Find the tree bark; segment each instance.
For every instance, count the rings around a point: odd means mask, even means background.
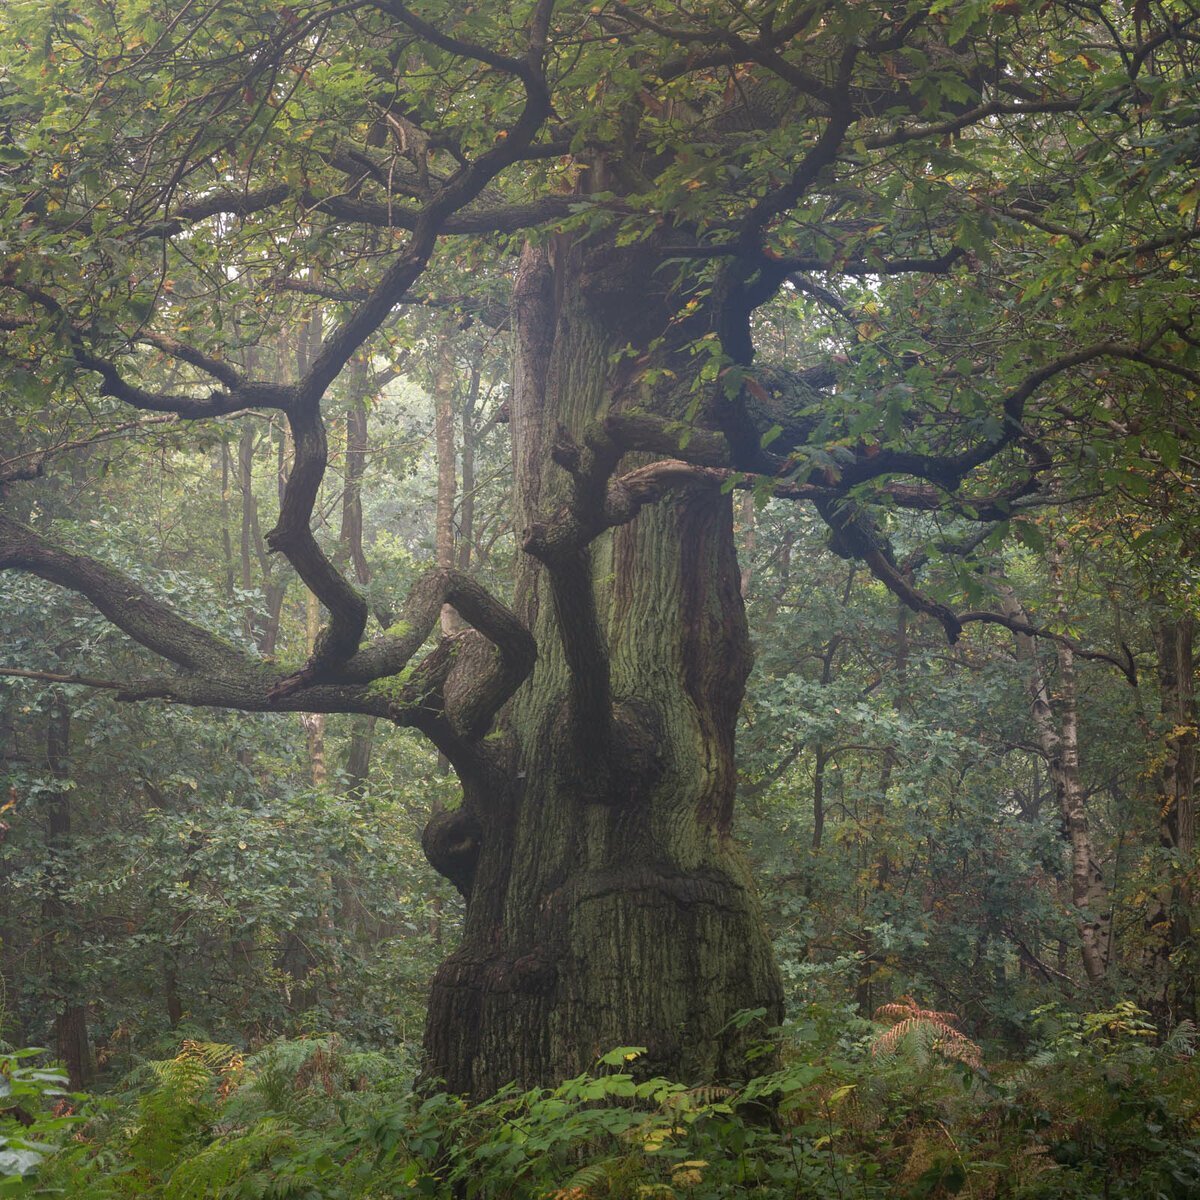
[[[468,896],[463,943],[440,968],[433,983],[426,1035],[427,1071],[456,1091],[483,1096],[510,1082],[547,1083],[569,1076],[617,1045],[644,1045],[643,1069],[692,1080],[745,1075],[747,1043],[762,1030],[734,1028],[729,1020],[741,1010],[763,1008],[769,1024],[781,1016],[781,986],[746,867],[731,838],[734,726],[750,659],[732,532],[731,500],[714,488],[680,488],[618,528],[539,564],[526,557],[517,584],[518,610],[536,634],[540,659],[483,754],[455,763],[465,790],[462,808],[433,819],[423,839],[431,862]],[[523,256],[514,301],[518,359],[511,414],[520,516],[534,532],[551,514],[586,507],[586,488],[552,457],[565,433],[581,442],[620,397],[612,364],[631,340],[647,341],[666,329],[670,312],[649,290],[633,256],[557,245],[554,256],[529,248]]]

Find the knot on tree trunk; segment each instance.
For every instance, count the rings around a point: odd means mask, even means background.
[[[613,736],[615,803],[633,803],[645,799],[661,778],[664,766],[662,721],[652,705],[630,698],[617,703],[614,708]]]
[[[556,738],[560,745],[574,747],[573,766],[568,767],[571,788],[579,803],[621,807],[632,806],[648,800],[661,778],[664,766],[662,722],[652,705],[630,698],[612,705],[609,722],[600,722],[581,715],[569,696],[564,700],[556,725]]]
[[[429,862],[439,874],[450,880],[464,898],[470,897],[482,844],[482,829],[474,816],[463,808],[434,814],[426,825],[422,835],[422,848]]]

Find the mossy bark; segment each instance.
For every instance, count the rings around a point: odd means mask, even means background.
[[[484,754],[459,765],[465,802],[426,833],[429,858],[468,895],[463,943],[439,969],[433,985],[426,1037],[428,1072],[454,1090],[481,1097],[512,1081],[528,1086],[567,1078],[618,1044],[647,1047],[641,1068],[689,1080],[742,1077],[748,1043],[763,1031],[730,1026],[739,1010],[763,1008],[770,1024],[781,1015],[781,987],[748,873],[732,838],[735,720],[751,660],[733,542],[730,500],[715,489],[687,489],[643,510],[635,520],[602,534],[571,561],[546,567],[526,555],[518,582],[518,610],[535,633],[540,653],[534,673],[515,697]],[[550,458],[559,428],[582,443],[597,420],[633,394],[627,362],[671,328],[670,298],[653,294],[632,256],[563,246],[526,252],[517,286],[515,320],[518,357],[512,415],[517,503],[528,525],[573,502],[567,472]]]

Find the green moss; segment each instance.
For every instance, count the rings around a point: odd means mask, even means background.
[[[405,699],[404,693],[406,688],[411,681],[416,669],[416,664],[410,662],[399,671],[393,675],[371,681],[368,686],[368,692],[394,702],[398,702]]]

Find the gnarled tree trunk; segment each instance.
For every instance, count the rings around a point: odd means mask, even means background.
[[[740,1076],[748,1039],[762,1035],[729,1024],[739,1010],[763,1008],[772,1023],[781,1015],[781,987],[746,868],[731,838],[734,726],[751,659],[733,544],[731,501],[715,487],[683,486],[616,527],[601,531],[607,473],[596,465],[608,452],[598,423],[619,404],[628,405],[633,386],[621,352],[667,332],[670,314],[628,255],[571,247],[525,251],[516,290],[517,365],[512,414],[517,500],[528,529],[517,608],[536,636],[540,654],[534,673],[515,697],[485,755],[456,762],[464,787],[463,806],[432,821],[424,839],[430,860],[468,895],[463,943],[437,971],[425,1034],[429,1071],[455,1090],[482,1096],[515,1079],[525,1084],[561,1080],[618,1044],[647,1047],[643,1068],[689,1079]]]

